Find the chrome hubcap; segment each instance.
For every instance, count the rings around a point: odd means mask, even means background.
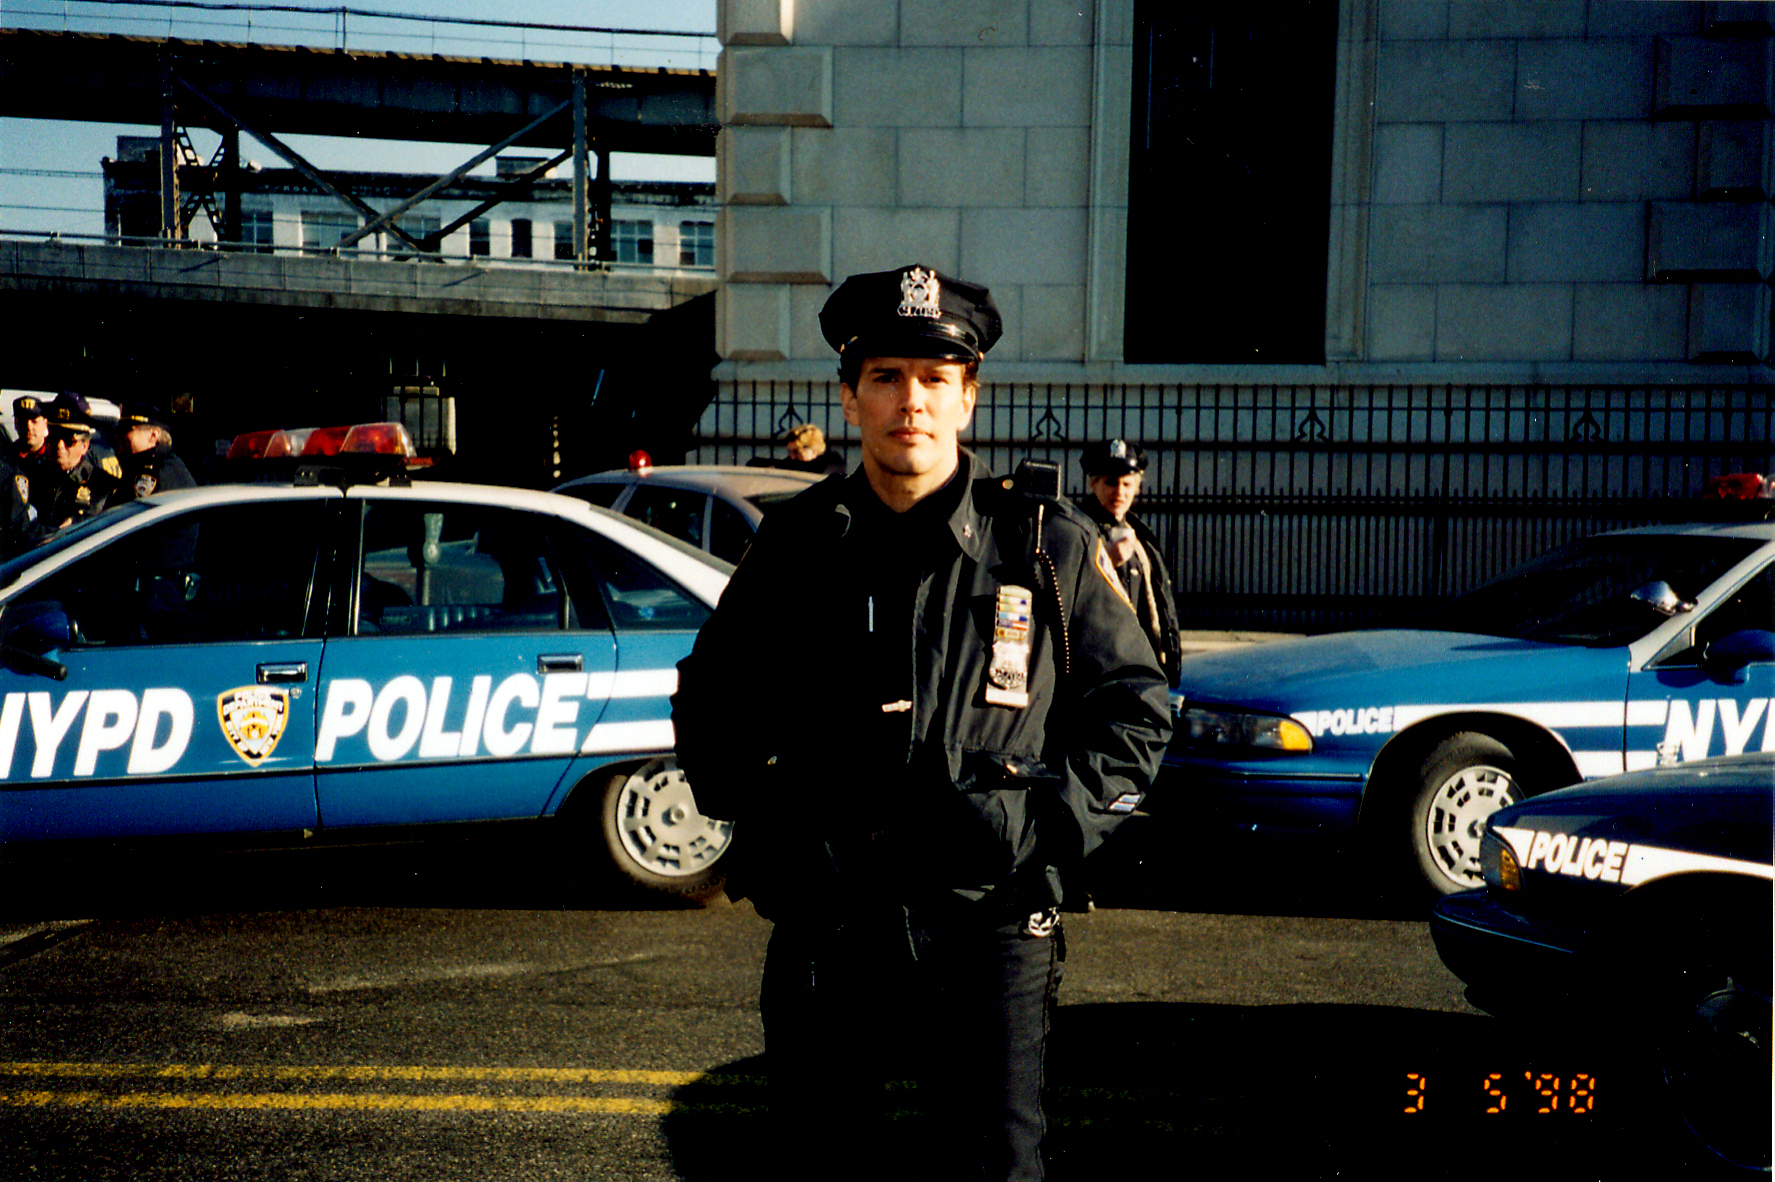
[[[732,823],[706,817],[699,812],[685,774],[669,761],[658,761],[642,767],[624,783],[618,803],[618,829],[625,851],[647,871],[665,877],[688,877],[708,869],[726,851],[732,835]]]
[[[1507,772],[1493,766],[1478,765],[1458,770],[1435,791],[1424,819],[1424,838],[1439,872],[1462,889],[1484,885],[1478,858],[1480,838],[1486,821],[1494,812],[1516,801],[1515,784]]]

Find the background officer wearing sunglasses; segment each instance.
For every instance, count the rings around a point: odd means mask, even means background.
[[[44,466],[33,477],[33,495],[41,517],[54,529],[102,511],[116,499],[121,485],[122,469],[114,454],[95,441],[96,425],[85,397],[75,392],[65,390],[45,406],[50,424],[48,448],[54,464]],[[39,474],[45,487],[40,493],[36,486]]]

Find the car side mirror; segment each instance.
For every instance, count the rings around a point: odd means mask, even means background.
[[[0,663],[23,673],[49,677],[54,680],[64,680],[68,675],[68,667],[41,654],[65,647],[73,641],[73,624],[60,602],[44,600],[9,606],[4,618],[4,627],[0,629]]]
[[[1744,629],[1727,634],[1708,644],[1704,649],[1701,662],[1705,670],[1718,679],[1736,685],[1746,684],[1748,677],[1747,669],[1749,665],[1775,662],[1775,631],[1756,629]]]
[[[1630,593],[1630,598],[1644,604],[1660,614],[1669,617],[1692,610],[1695,605],[1693,601],[1683,600],[1667,581],[1655,580],[1641,586]]]
[[[74,639],[72,622],[65,608],[60,602],[51,599],[9,605],[0,632],[0,644],[34,654],[38,654],[68,646]]]

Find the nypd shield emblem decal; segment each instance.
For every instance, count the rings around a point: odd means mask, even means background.
[[[253,685],[230,690],[218,695],[218,715],[222,731],[237,754],[250,766],[256,767],[271,756],[285,728],[289,707],[288,692],[282,689]]]

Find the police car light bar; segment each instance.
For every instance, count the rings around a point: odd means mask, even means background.
[[[230,460],[328,457],[343,454],[374,454],[400,457],[410,462],[419,461],[418,453],[405,426],[397,422],[377,422],[327,427],[265,430],[240,434],[232,441],[226,457]]]
[[[1771,499],[1775,494],[1775,490],[1768,478],[1761,474],[1745,472],[1728,474],[1706,478],[1701,499],[1714,500],[1746,500]]]

